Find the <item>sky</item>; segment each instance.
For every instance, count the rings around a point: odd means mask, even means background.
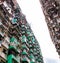
[[[54,44],[52,42],[49,32],[45,19],[43,12],[41,8],[41,3],[40,5],[39,0],[17,0],[17,1],[19,4],[22,10],[22,11],[26,16],[26,18],[32,29],[34,34],[36,37],[40,45],[42,53],[44,60],[45,63],[49,63],[50,62],[46,62],[47,57],[49,59],[57,60],[55,61],[59,60],[59,57],[57,52],[56,51]],[[60,63],[58,62],[54,62],[52,61],[51,63],[53,62],[54,63]]]

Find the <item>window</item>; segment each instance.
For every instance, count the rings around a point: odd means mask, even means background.
[[[7,54],[7,52],[4,48],[3,51],[3,53]]]
[[[20,63],[29,63],[27,61],[23,61]]]
[[[12,63],[17,63],[17,60],[16,62],[13,58]]]

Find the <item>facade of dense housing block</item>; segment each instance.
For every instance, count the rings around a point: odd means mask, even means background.
[[[39,44],[38,43],[38,42],[35,37],[28,23],[24,14],[22,13],[20,8],[16,0],[0,0],[0,63],[43,63],[43,59]]]
[[[43,12],[45,16],[45,17],[48,27],[52,40],[55,45],[57,51],[60,56],[60,0],[40,0],[40,1],[42,5]]]

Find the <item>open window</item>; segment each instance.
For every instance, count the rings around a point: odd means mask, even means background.
[[[21,63],[28,63],[28,61],[21,61]]]

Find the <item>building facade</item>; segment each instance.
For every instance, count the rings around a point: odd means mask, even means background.
[[[27,21],[25,16],[22,12],[16,0],[0,0],[0,63],[43,63],[43,59],[40,47],[37,40],[36,39],[30,27],[28,22]]]
[[[47,24],[51,37],[54,44],[59,55],[60,55],[60,0],[40,0],[42,6],[43,12],[44,13]]]

